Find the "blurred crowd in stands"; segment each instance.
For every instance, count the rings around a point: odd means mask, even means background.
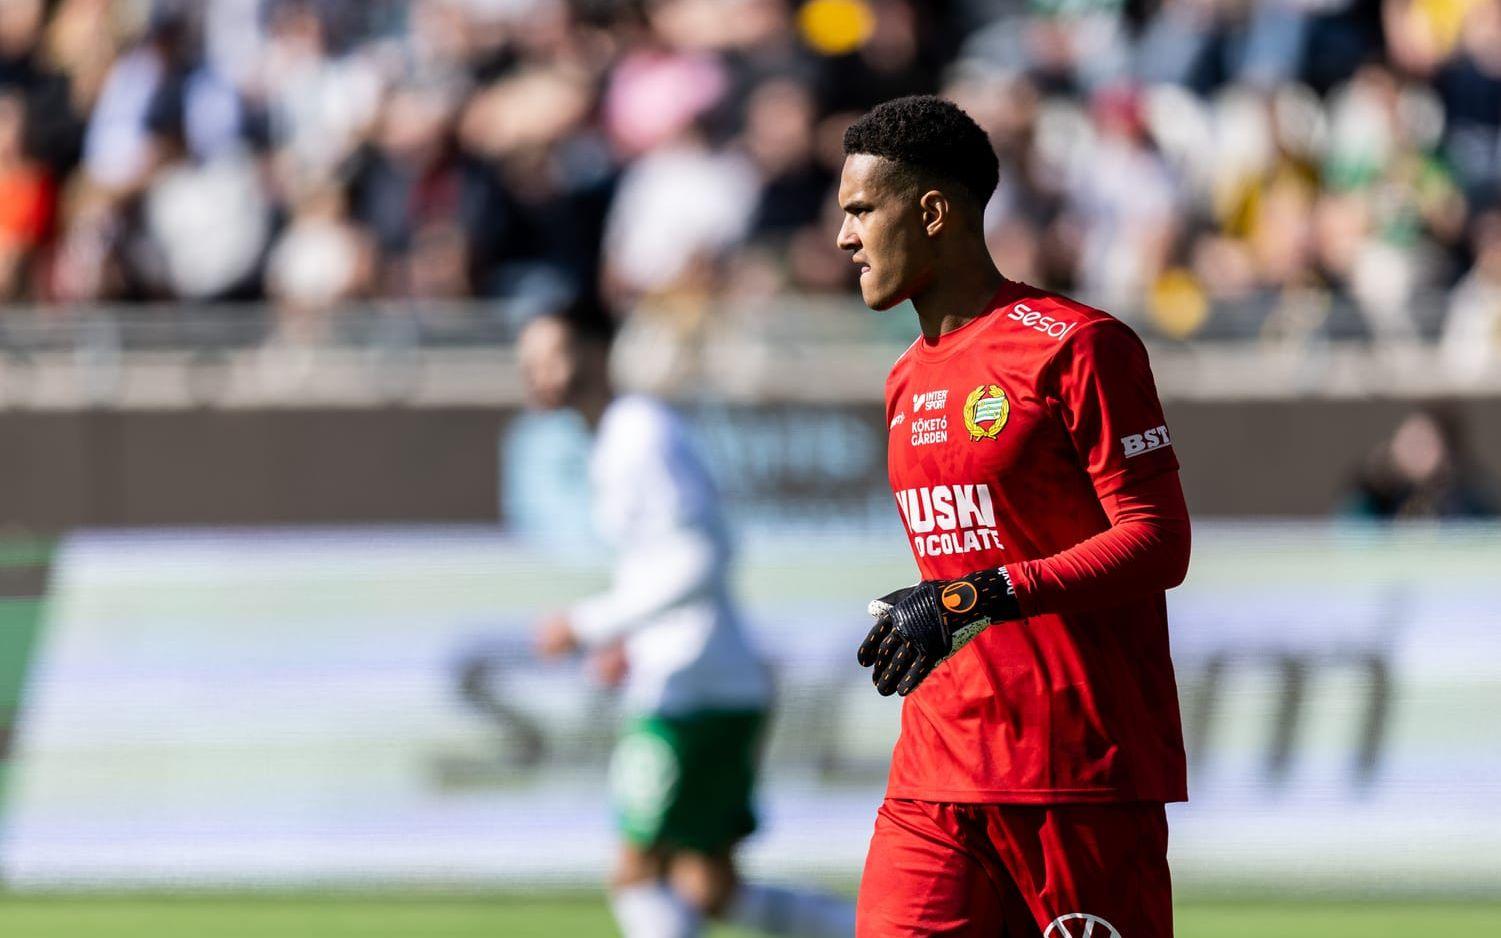
[[[841,131],[860,110],[900,94],[935,91],[958,101],[992,133],[1003,177],[987,216],[991,247],[1004,273],[1101,304],[1159,338],[1438,337],[1459,361],[1482,363],[1501,346],[1501,0],[613,0],[3,0],[0,4],[0,298],[46,304],[155,300],[271,300],[293,331],[338,304],[371,297],[426,301],[480,297],[520,310],[580,306],[623,318],[642,304],[689,309],[796,292],[853,296],[854,268],[835,246]]]

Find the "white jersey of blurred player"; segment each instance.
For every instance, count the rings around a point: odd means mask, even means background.
[[[681,714],[708,709],[760,709],[770,704],[771,688],[767,672],[750,645],[732,600],[728,577],[732,549],[715,487],[680,418],[665,405],[648,397],[632,395],[615,398],[602,415],[589,464],[594,516],[600,532],[617,554],[610,591],[576,604],[568,615],[581,641],[594,648],[623,637],[629,666],[623,700],[627,710],[639,713]]]

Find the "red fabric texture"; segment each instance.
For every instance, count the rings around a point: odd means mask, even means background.
[[[1179,585],[1187,574],[1191,539],[1189,516],[1176,471],[1134,482],[1101,497],[1110,528],[1054,555],[1006,565],[1020,606],[1026,615],[1086,610],[1116,603],[1125,599],[1148,597]]]
[[[861,883],[857,911],[856,938],[997,938],[1106,938],[1113,933],[1132,938],[1171,938],[1173,932],[1171,887],[1167,856],[1167,825],[1162,804],[1038,806],[949,804],[887,799],[879,811]]]

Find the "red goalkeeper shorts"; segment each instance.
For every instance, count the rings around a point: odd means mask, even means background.
[[[887,799],[880,808],[860,887],[856,938],[910,938],[937,936],[973,938],[1172,938],[1172,910],[1165,813],[1162,804],[1060,805],[1046,806],[938,803]]]

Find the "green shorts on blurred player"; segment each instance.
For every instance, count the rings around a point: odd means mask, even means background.
[[[595,434],[588,479],[597,526],[618,554],[610,589],[545,619],[537,632],[538,654],[549,657],[581,651],[590,653],[595,670],[609,683],[622,683],[626,721],[610,767],[610,788],[623,839],[611,881],[611,905],[625,938],[692,938],[705,918],[720,919],[775,935],[853,936],[854,912],[849,902],[824,894],[744,883],[737,874],[733,850],[756,826],[753,801],[760,743],[772,697],[767,669],[748,641],[729,590],[730,544],[717,492],[681,420],[666,406],[645,396],[614,396],[608,381],[608,332],[601,326],[548,316],[530,322],[518,341],[521,370],[532,405],[542,409],[571,408],[579,413]]]
[[[766,716],[763,710],[706,711],[680,716],[643,715],[632,719],[619,740],[610,764],[610,793],[621,832],[627,842],[645,850],[661,844],[707,854],[726,852],[757,828],[753,800],[757,762]]]

